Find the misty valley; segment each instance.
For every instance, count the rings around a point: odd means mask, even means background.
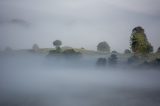
[[[160,0],[77,0],[0,0],[0,106],[160,106],[160,29]]]
[[[117,62],[113,61],[114,62],[109,63],[109,58],[113,53],[91,53],[91,51],[86,53],[86,51],[81,53],[72,54],[73,50],[68,49],[70,52],[65,52],[66,54],[53,53],[54,49],[47,53],[43,52],[43,50],[34,51],[30,50],[24,50],[12,51],[1,53],[0,58],[1,69],[0,72],[0,106],[107,106],[160,106],[160,72],[158,67],[154,68],[148,65],[141,67],[139,65],[135,66],[135,64],[128,63],[127,59],[133,55],[115,53],[117,57]],[[138,60],[136,64],[140,64]]]

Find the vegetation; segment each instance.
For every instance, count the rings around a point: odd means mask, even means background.
[[[60,52],[61,50],[60,45],[61,47],[62,43],[60,40],[55,40],[53,43],[53,44],[56,48],[56,52]]]
[[[132,52],[128,49],[127,48],[124,52],[124,54],[130,54]]]
[[[69,49],[62,52],[63,55],[71,58],[72,57],[76,58],[79,57],[77,58],[81,57],[81,53],[76,51],[73,49]]]
[[[110,53],[114,54],[118,54],[118,52],[114,50]]]
[[[116,65],[117,63],[117,61],[118,59],[116,54],[111,54],[111,55],[108,60],[108,63],[111,65]]]
[[[107,59],[105,58],[98,58],[96,63],[98,67],[99,66],[106,66],[107,62]]]
[[[104,52],[110,52],[110,47],[107,42],[103,41],[104,42],[100,42],[97,46],[97,51]]]
[[[125,53],[118,53],[118,52],[114,50],[110,53],[110,47],[107,42],[104,41],[99,43],[97,46],[97,51],[89,50],[86,49],[82,47],[83,48],[74,48],[67,46],[61,47],[62,43],[63,42],[59,40],[55,40],[52,44],[56,47],[54,48],[38,48],[40,47],[36,44],[35,43],[32,47],[32,49],[26,50],[21,50],[22,53],[24,53],[27,51],[34,51],[35,53],[39,53],[48,54],[48,56],[54,56],[63,57],[67,57],[67,60],[70,60],[73,56],[75,60],[75,57],[79,59],[79,58],[83,56],[81,55],[91,57],[98,58],[97,61],[95,59],[97,65],[100,66],[106,66],[107,64],[112,66],[117,64],[120,63],[128,63],[127,66],[148,66],[156,68],[160,68],[160,46],[157,50],[156,53],[150,53],[153,52],[153,48],[151,44],[149,42],[143,28],[141,27],[136,27],[132,30],[132,34],[130,38],[130,42],[131,50],[127,49],[123,52]],[[5,52],[0,52],[1,55],[6,54],[10,54],[17,53],[17,51],[15,49],[13,52],[12,48],[8,47],[3,51]],[[104,57],[106,58],[101,58]],[[132,53],[131,51],[132,49]]]
[[[147,54],[153,52],[153,46],[149,42],[143,28],[139,26],[140,27],[135,27],[132,31],[132,33],[130,39],[130,44],[132,51],[136,54]]]

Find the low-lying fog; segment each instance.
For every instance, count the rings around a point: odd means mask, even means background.
[[[0,56],[0,106],[160,106],[160,71],[152,70],[137,70],[121,68],[110,67],[100,68],[96,67],[96,58],[87,58],[83,57],[83,58],[79,60],[66,58],[64,59],[51,58],[49,59],[42,55],[28,55],[10,56]]]

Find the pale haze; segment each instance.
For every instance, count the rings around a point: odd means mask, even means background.
[[[145,30],[145,32],[149,40],[154,47],[155,51],[160,45],[160,1],[158,0],[0,0],[0,49],[4,49],[6,46],[10,46],[11,48],[16,49],[31,48],[34,43],[37,43],[40,47],[44,48],[48,48],[52,47],[52,42],[57,39],[59,39],[63,42],[63,46],[71,46],[77,48],[85,47],[84,48],[96,50],[97,44],[101,41],[107,41],[110,46],[112,50],[116,50],[121,52],[125,49],[129,48],[129,41],[132,29],[137,26],[142,26]]]

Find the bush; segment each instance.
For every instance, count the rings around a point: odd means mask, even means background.
[[[105,58],[98,58],[96,64],[96,65],[101,66],[106,66],[107,62],[107,59]]]
[[[116,54],[111,54],[111,55],[108,60],[108,63],[111,65],[116,65],[117,63],[117,61],[118,59]]]
[[[130,54],[132,52],[128,49],[127,48],[124,52],[124,54]]]
[[[110,53],[114,54],[118,54],[118,52],[114,50]]]

